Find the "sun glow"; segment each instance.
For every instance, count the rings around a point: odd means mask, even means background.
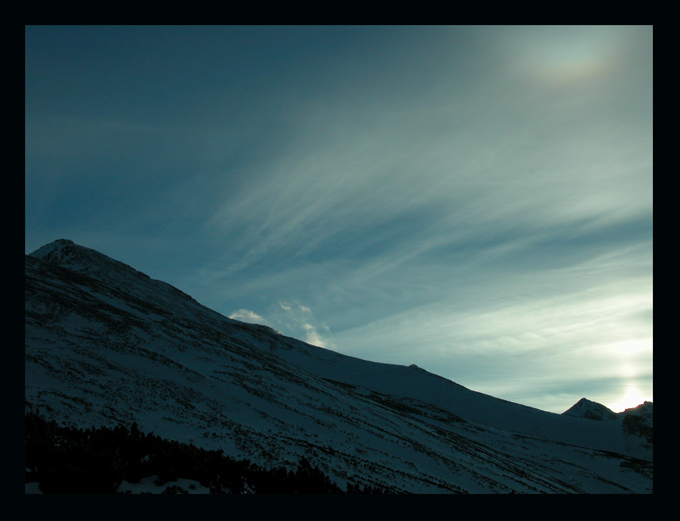
[[[553,28],[535,28],[532,34],[533,38],[521,40],[519,52],[520,61],[528,71],[545,82],[559,84],[593,76],[604,70],[611,59],[618,40],[616,30],[604,31],[596,35],[578,28],[571,28],[565,27],[558,31]]]
[[[615,412],[622,412],[626,409],[635,407],[646,401],[653,401],[651,396],[644,396],[634,384],[630,384],[626,387],[624,396],[620,400],[609,405],[610,409]]]

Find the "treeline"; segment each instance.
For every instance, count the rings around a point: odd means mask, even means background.
[[[38,482],[42,493],[116,493],[121,482],[139,483],[143,477],[157,475],[156,484],[161,486],[180,477],[198,481],[214,494],[268,493],[287,494],[332,493],[387,493],[385,489],[348,484],[344,490],[304,457],[300,460],[295,471],[281,467],[265,469],[247,459],[237,460],[223,454],[223,450],[207,450],[194,445],[164,439],[152,433],[142,433],[135,422],[129,427],[121,425],[114,428],[101,427],[85,429],[58,425],[54,420],[48,421],[37,411],[28,411],[25,415],[25,482]],[[183,493],[179,486],[167,486],[166,493]]]

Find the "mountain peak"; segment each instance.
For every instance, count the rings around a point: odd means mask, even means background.
[[[30,254],[30,256],[35,258],[46,259],[56,252],[62,252],[66,247],[76,244],[72,241],[67,239],[58,239],[41,247]]]
[[[565,415],[601,421],[607,421],[616,419],[616,413],[615,413],[605,406],[596,402],[587,399],[583,397],[569,409],[561,414]]]
[[[152,279],[149,275],[137,270],[131,266],[108,256],[98,251],[75,243],[68,239],[58,239],[32,252],[28,257],[36,258],[51,265],[66,269],[105,284],[110,287],[158,305],[167,305],[169,298],[176,305],[182,305],[187,303],[192,307],[198,303],[190,296],[166,282]]]
[[[136,279],[149,279],[149,276],[120,261],[111,258],[93,249],[79,245],[68,239],[58,239],[32,252],[29,256],[40,259],[51,264],[74,271],[105,282],[110,282],[109,279],[112,273],[117,272],[119,276],[123,273]]]

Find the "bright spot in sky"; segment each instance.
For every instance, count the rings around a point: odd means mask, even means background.
[[[634,384],[629,384],[626,388],[625,395],[620,400],[613,403],[608,407],[615,412],[621,412],[628,408],[634,408],[646,401],[653,401],[652,396],[644,396]]]
[[[565,31],[557,38],[552,29],[548,27],[534,33],[534,38],[523,40],[518,50],[524,57],[524,64],[529,70],[546,81],[559,83],[586,77],[603,71],[606,67],[607,61],[611,59],[612,50],[618,42],[615,34],[609,34],[605,31],[595,35],[588,32],[584,32],[579,28],[575,28],[571,31]]]

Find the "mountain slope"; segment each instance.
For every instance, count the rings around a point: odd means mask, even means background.
[[[267,327],[233,321],[201,305],[186,294],[95,251],[60,239],[25,257],[25,397],[27,405],[37,406],[60,421],[81,425],[113,425],[136,421],[143,429],[208,448],[222,448],[229,456],[249,458],[259,463],[295,464],[303,455],[338,481],[381,486],[404,492],[651,492],[651,447],[637,435],[624,432],[620,421],[598,422],[541,411],[478,393],[418,368],[363,361],[286,337]]]
[[[604,405],[583,398],[566,411],[562,413],[564,415],[602,421],[616,420],[617,416],[616,414]]]

